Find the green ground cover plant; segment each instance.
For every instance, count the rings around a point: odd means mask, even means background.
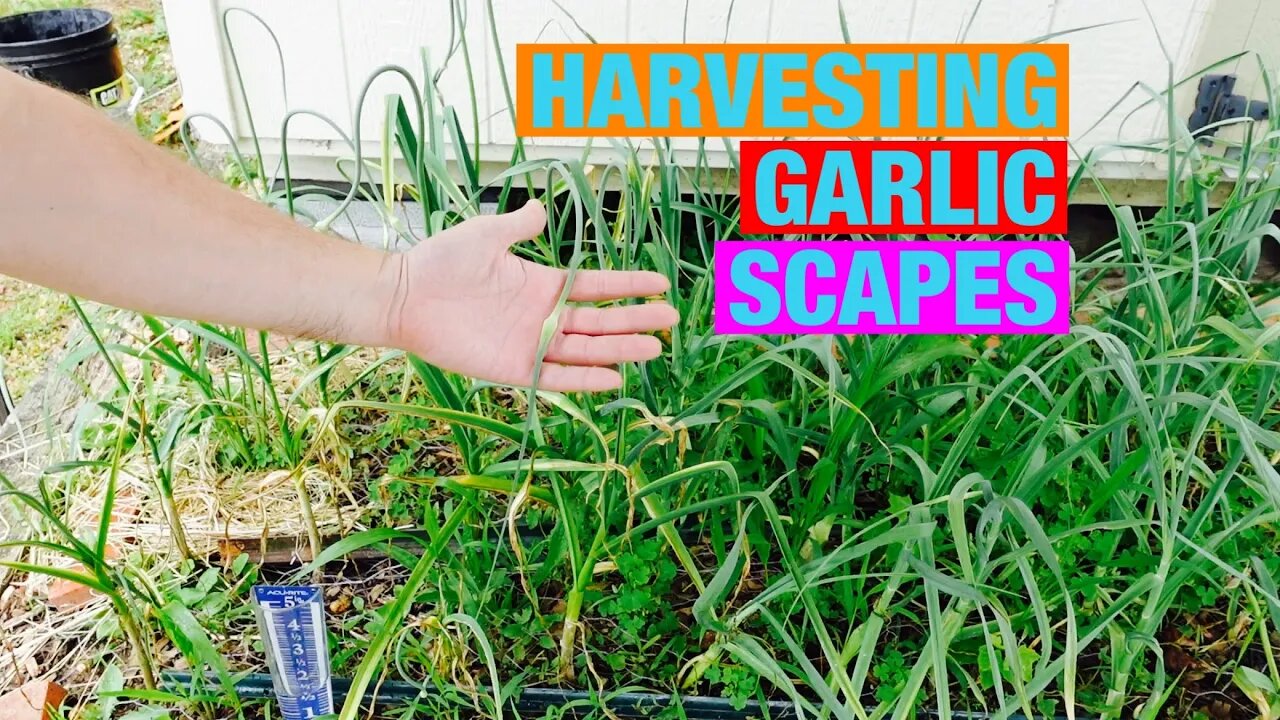
[[[1171,139],[1146,148],[1168,160],[1168,202],[1152,217],[1112,203],[1117,238],[1078,263],[1077,321],[1069,335],[984,338],[915,336],[731,337],[711,333],[711,243],[741,236],[731,176],[714,170],[705,153],[679,166],[668,143],[612,142],[614,161],[528,160],[518,143],[509,170],[482,181],[468,131],[437,91],[403,68],[383,68],[406,81],[401,95],[360,105],[385,117],[381,156],[346,160],[352,189],[333,214],[308,220],[328,230],[352,199],[369,199],[386,214],[387,235],[421,243],[393,213],[406,197],[433,232],[480,213],[482,201],[513,209],[531,195],[549,207],[547,232],[517,252],[553,266],[657,270],[669,276],[681,318],[658,361],[624,369],[626,386],[614,395],[571,395],[497,387],[445,373],[410,356],[306,342],[281,347],[265,334],[158,318],[82,316],[95,333],[64,365],[95,355],[108,359],[112,375],[77,421],[78,457],[47,472],[38,488],[4,493],[35,512],[22,573],[77,574],[104,593],[103,669],[80,717],[275,717],[270,703],[238,703],[228,689],[237,673],[264,667],[247,597],[256,580],[324,582],[336,674],[355,682],[340,720],[367,716],[358,703],[393,678],[435,691],[385,716],[508,715],[522,688],[547,685],[590,690],[600,699],[577,710],[603,717],[602,698],[628,688],[790,703],[806,716],[860,720],[984,712],[994,717],[1251,717],[1280,708],[1280,537],[1280,330],[1263,308],[1280,290],[1252,282],[1265,242],[1274,242],[1280,174],[1243,171],[1276,156],[1280,133],[1258,128],[1230,163],[1208,156],[1170,116]],[[231,515],[251,506],[249,541],[293,531],[312,551],[306,567],[262,566],[220,544]],[[291,214],[315,190],[294,184],[286,161],[268,182],[249,183],[262,199]],[[154,657],[213,675],[193,691],[161,687]],[[100,521],[86,531],[64,520],[75,498],[100,492]],[[121,486],[147,498],[134,525],[110,519]],[[1241,173],[1224,207],[1212,208],[1206,198],[1227,171]],[[253,147],[232,157],[247,179],[271,167]],[[467,63],[479,52],[461,32],[449,61]],[[1093,157],[1085,157],[1072,184],[1091,183]],[[1151,102],[1169,106],[1167,90],[1150,92]]]

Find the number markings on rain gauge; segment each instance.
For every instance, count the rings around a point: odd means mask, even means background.
[[[313,586],[292,587],[272,586],[254,586],[255,610],[263,637],[274,687],[284,720],[307,720],[334,712],[330,677],[329,657],[321,589]]]

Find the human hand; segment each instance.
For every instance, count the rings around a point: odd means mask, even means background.
[[[544,321],[552,314],[568,276],[567,272],[520,259],[509,251],[513,244],[536,237],[546,225],[546,210],[533,200],[521,209],[504,215],[476,217],[425,240],[410,251],[397,255],[389,268],[394,289],[387,313],[390,345],[403,348],[444,369],[491,382],[530,387]],[[612,365],[652,360],[661,354],[661,341],[647,333],[671,327],[679,320],[676,310],[666,302],[613,307],[567,304],[546,354],[538,387],[556,391],[600,391],[620,387],[622,378]],[[668,279],[656,272],[580,270],[568,299],[575,303],[594,303],[661,294],[669,289]]]

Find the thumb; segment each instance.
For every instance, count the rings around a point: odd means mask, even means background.
[[[521,208],[512,212],[496,216],[494,239],[505,248],[521,242],[535,238],[544,230],[547,219],[546,212],[543,206],[539,201],[531,199]]]

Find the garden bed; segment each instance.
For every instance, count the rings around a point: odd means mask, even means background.
[[[1045,337],[727,337],[711,333],[711,243],[739,235],[735,205],[712,187],[688,196],[705,167],[642,166],[624,146],[611,166],[528,161],[490,191],[471,172],[463,132],[436,95],[424,96],[432,133],[390,102],[384,143],[409,160],[411,179],[361,186],[389,244],[427,242],[420,228],[449,226],[477,213],[487,192],[505,209],[524,191],[552,208],[547,232],[517,251],[544,264],[653,269],[670,277],[681,324],[663,336],[663,358],[625,371],[625,389],[602,397],[511,390],[453,376],[400,353],[291,342],[237,329],[154,318],[86,316],[89,342],[67,362],[96,357],[109,371],[74,418],[66,460],[10,494],[34,519],[34,539],[1,603],[0,680],[52,672],[69,679],[81,711],[128,705],[210,718],[261,716],[267,699],[242,704],[232,675],[265,671],[249,596],[253,583],[315,582],[324,586],[335,673],[355,687],[344,720],[390,681],[429,686],[446,714],[508,715],[528,698],[566,692],[580,714],[619,715],[604,698],[630,692],[712,697],[659,713],[700,717],[704,706],[845,718],[937,714],[1253,717],[1278,689],[1280,541],[1280,335],[1272,308],[1280,288],[1254,282],[1280,190],[1280,175],[1237,184],[1221,210],[1203,203],[1218,170],[1208,160],[1171,179],[1175,203],[1150,215],[1112,206],[1117,235],[1077,266],[1080,285],[1071,334]],[[100,594],[67,613],[47,609],[49,587],[72,571]],[[246,189],[287,212],[309,191],[257,177]],[[215,675],[196,695],[162,693],[164,670]],[[316,220],[327,230],[358,223],[338,205]],[[412,198],[423,222],[404,222],[399,196]],[[620,179],[623,191],[605,195],[605,175]]]
[[[82,418],[77,430],[85,460],[105,459],[49,476],[64,519],[92,534],[110,488],[117,516],[108,536],[123,552],[107,564],[155,587],[142,593],[142,609],[180,602],[217,648],[217,661],[236,671],[264,671],[253,618],[242,600],[252,582],[313,579],[299,478],[317,531],[329,549],[322,581],[335,644],[335,674],[357,674],[370,642],[392,625],[398,628],[385,670],[395,677],[461,689],[461,699],[490,684],[489,660],[503,684],[606,693],[630,686],[744,703],[791,701],[780,680],[828,675],[832,670],[820,636],[795,639],[804,655],[790,653],[785,638],[815,632],[807,617],[821,617],[826,634],[856,654],[862,634],[876,632],[860,702],[893,705],[908,696],[914,665],[938,642],[929,593],[979,593],[1003,621],[978,621],[948,641],[949,662],[974,673],[956,691],[971,693],[965,707],[997,712],[999,686],[1037,681],[1038,666],[1055,674],[1042,689],[1026,691],[1033,713],[1062,714],[1067,607],[1053,589],[1055,562],[1068,585],[1074,612],[1119,627],[1126,613],[1108,614],[1140,585],[1144,563],[1160,564],[1144,513],[1183,513],[1183,523],[1206,523],[1196,544],[1214,543],[1211,562],[1181,577],[1153,631],[1159,656],[1146,653],[1134,682],[1154,684],[1163,662],[1170,704],[1216,717],[1250,717],[1254,706],[1232,677],[1240,666],[1266,672],[1274,632],[1264,579],[1275,574],[1259,547],[1276,547],[1264,467],[1232,459],[1247,448],[1231,424],[1206,421],[1195,403],[1167,419],[1172,432],[1153,436],[1194,450],[1205,464],[1166,498],[1138,478],[1139,461],[1056,446],[1100,431],[1126,386],[1104,383],[1086,391],[1089,373],[1139,372],[1139,383],[1155,382],[1136,358],[1111,370],[1104,342],[1097,351],[1064,351],[1094,331],[1154,333],[1152,300],[1129,278],[1120,289],[1093,291],[1077,320],[1086,320],[1069,338],[827,339],[773,350],[763,339],[725,344],[678,330],[688,373],[708,379],[684,385],[661,366],[634,376],[636,398],[653,392],[657,407],[685,407],[647,415],[610,400],[580,406],[579,400],[546,394],[539,405],[548,470],[536,473],[545,492],[523,506],[511,507],[528,462],[514,456],[529,408],[522,394],[484,388],[409,363],[406,358],[299,343],[268,351],[269,373],[250,362],[264,357],[253,336],[154,320],[117,333],[115,354],[131,387],[152,378],[147,400],[155,427],[174,427],[166,418],[188,417],[159,475],[144,432],[120,454],[120,432],[136,433],[107,410]],[[1267,398],[1273,344],[1242,344],[1263,336],[1267,317],[1188,335],[1190,383],[1235,371],[1248,390],[1231,394],[1264,462],[1275,463]],[[71,614],[41,613],[39,576],[10,596],[9,616],[37,629],[12,636],[45,640],[36,663],[63,657],[71,667],[110,648],[127,681],[139,682],[105,597]],[[968,550],[1025,594],[1022,609],[965,584],[963,557],[951,542],[935,546],[930,570],[920,556],[898,571],[905,543],[938,522],[944,537],[969,537],[1005,502],[1016,524]],[[578,543],[599,535],[600,492],[612,493],[605,543],[593,552],[565,670],[564,618],[574,592],[565,529],[574,524]],[[1114,657],[1095,636],[1071,657],[1080,713],[1100,714]],[[159,609],[142,611],[148,645],[160,668],[206,667],[211,659],[186,646]],[[414,587],[419,600],[402,619],[389,617],[426,545],[457,512],[449,553],[435,557],[435,567]],[[996,414],[992,402],[1003,381],[1054,347],[1043,381],[1059,393],[1025,390]],[[856,452],[824,453],[832,409],[822,393],[799,405],[788,397],[828,376],[840,388],[833,429],[846,427]],[[645,448],[630,475],[609,476],[610,459],[591,437],[629,427],[627,446]],[[1222,295],[1197,309],[1202,323],[1234,306],[1251,318],[1248,296],[1266,300],[1268,289]],[[1052,435],[1008,413],[1060,413],[1062,397],[1082,404]],[[183,381],[175,357],[187,358],[222,396],[213,404]],[[934,466],[884,448],[954,437],[934,452]],[[929,477],[958,456],[967,474],[940,495]],[[1024,665],[1008,665],[994,635],[1014,627]],[[779,592],[798,571],[814,588],[813,605]],[[166,506],[173,505],[193,561],[181,561]],[[568,515],[545,499],[558,484],[583,514]],[[458,611],[476,619],[486,640],[443,620]],[[542,532],[521,534],[518,551],[504,528],[510,516]],[[98,384],[98,402],[121,404],[123,388]],[[1211,476],[1235,466],[1236,480],[1214,491]],[[166,336],[180,355],[146,355]],[[285,414],[248,412],[288,397]],[[728,630],[716,630],[718,619],[753,612]],[[86,667],[77,686],[86,699],[95,669]],[[935,706],[936,696],[917,688],[917,709]],[[200,406],[233,407],[238,411],[192,416]],[[777,419],[737,387],[771,401]],[[1131,263],[1108,262],[1124,278],[1137,271]],[[770,367],[755,372],[758,356],[773,354]],[[1196,563],[1197,551],[1184,549],[1181,563]],[[1205,500],[1217,502],[1217,512],[1197,512]],[[761,516],[777,505],[778,522]]]

